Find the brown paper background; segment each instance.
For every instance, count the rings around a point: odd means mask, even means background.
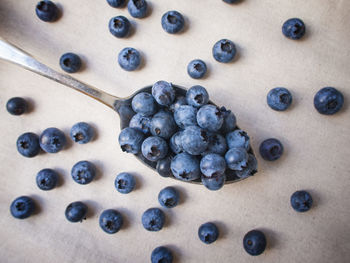
[[[346,262],[350,257],[350,170],[349,166],[350,146],[350,114],[348,101],[350,97],[350,2],[345,0],[264,0],[246,0],[236,5],[229,5],[219,0],[173,0],[149,1],[151,13],[146,19],[131,19],[135,32],[128,39],[117,39],[108,32],[108,20],[115,15],[124,15],[130,19],[127,8],[115,9],[108,6],[106,1],[64,0],[58,1],[64,15],[55,23],[44,23],[35,16],[34,8],[37,0],[0,0],[0,35],[33,55],[46,64],[60,71],[58,63],[61,54],[70,51],[80,54],[85,63],[84,70],[73,76],[115,95],[126,96],[140,88],[162,79],[187,87],[197,84],[205,86],[214,102],[228,107],[236,114],[240,127],[248,131],[255,153],[263,139],[274,137],[280,139],[286,148],[282,159],[272,163],[263,161],[258,154],[259,174],[244,181],[226,186],[221,191],[211,192],[202,187],[162,178],[135,160],[134,156],[123,153],[118,146],[119,118],[112,110],[86,96],[6,62],[0,61],[0,158],[1,162],[0,191],[0,262],[149,262],[151,251],[159,245],[166,245],[173,250],[176,262]],[[20,134],[29,131],[39,134],[47,127],[58,127],[68,134],[71,126],[78,121],[87,121],[97,129],[98,137],[87,145],[71,144],[58,154],[43,154],[31,159],[22,157],[16,150],[15,141]],[[165,229],[155,233],[145,231],[141,224],[141,215],[148,207],[159,207],[157,196],[162,187],[174,185],[181,191],[181,204],[174,209],[165,210],[167,221]],[[321,116],[313,107],[313,95],[323,86],[334,86],[343,92],[346,101],[343,111],[333,116]],[[269,247],[260,257],[251,257],[242,249],[242,237],[254,227],[266,232]],[[84,159],[95,162],[99,170],[99,177],[89,185],[82,186],[74,183],[70,177],[70,169],[76,162]],[[9,205],[19,195],[31,195],[40,207],[40,212],[26,220],[16,220],[9,214]],[[292,92],[294,101],[291,109],[283,113],[271,110],[266,103],[266,93],[275,86],[285,86]],[[124,214],[126,223],[122,230],[114,235],[105,234],[98,226],[98,215],[107,208],[116,208]],[[220,64],[214,60],[211,53],[212,45],[221,38],[232,39],[238,46],[238,57],[234,63]],[[141,51],[145,65],[136,72],[125,72],[117,65],[117,53],[128,45]],[[178,10],[185,16],[186,28],[182,34],[172,35],[163,32],[160,23],[161,14],[169,10]],[[35,173],[44,168],[58,169],[62,180],[60,187],[48,192],[40,191],[35,184]],[[281,34],[281,24],[290,17],[301,17],[307,25],[307,34],[302,41],[291,41]],[[299,189],[309,190],[314,197],[314,207],[307,213],[295,213],[289,205],[290,194]],[[69,203],[76,200],[86,201],[90,209],[88,219],[82,223],[72,224],[65,219],[64,210]],[[128,195],[119,194],[114,188],[115,175],[125,171],[132,172],[137,178],[137,189]],[[31,113],[18,117],[9,115],[5,109],[6,101],[13,96],[27,97],[32,106]],[[199,225],[208,221],[217,222],[221,237],[209,247],[198,240],[197,233]],[[206,79],[193,81],[186,73],[186,66],[194,57],[205,60],[209,70]]]

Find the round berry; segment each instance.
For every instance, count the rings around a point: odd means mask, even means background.
[[[222,175],[225,173],[226,168],[226,164],[225,159],[221,156],[217,154],[213,153],[205,155],[201,160],[200,163],[200,169],[203,174],[207,177],[213,177],[217,176]]]
[[[236,48],[235,44],[231,41],[227,39],[222,39],[215,43],[215,44],[213,47],[212,51],[214,59],[222,63],[227,63],[233,60],[236,54]]]
[[[142,153],[145,158],[150,161],[154,162],[164,158],[167,155],[168,151],[168,146],[166,141],[160,137],[156,136],[150,136],[143,141],[141,148]]]
[[[122,38],[127,36],[129,33],[131,25],[129,21],[126,17],[122,16],[117,16],[112,18],[111,18],[109,22],[109,30],[111,34],[118,38]]]
[[[135,18],[144,18],[147,14],[148,5],[146,1],[147,0],[129,0],[128,5],[128,10],[131,16]]]
[[[107,0],[108,4],[112,7],[118,8],[123,7],[123,6],[125,2],[125,0]]]
[[[31,216],[35,209],[35,204],[32,198],[31,198],[27,196],[21,196],[17,198],[11,203],[10,210],[10,211],[13,217],[20,219],[24,219],[29,217],[30,216]]]
[[[229,149],[239,147],[241,147],[247,150],[249,150],[250,146],[250,139],[246,132],[242,130],[235,130],[231,132],[227,134],[226,133],[226,138],[227,144]]]
[[[80,122],[73,125],[70,131],[70,136],[73,141],[78,143],[81,144],[85,144],[91,141],[94,136],[95,133],[93,127],[87,123],[85,122]]]
[[[127,194],[131,192],[135,187],[136,182],[134,176],[129,173],[124,172],[119,174],[118,174],[115,180],[115,187],[119,193]]]
[[[41,149],[48,153],[56,153],[62,150],[66,144],[66,138],[63,132],[60,130],[56,128],[51,127],[44,130],[40,136],[39,141]]]
[[[263,253],[266,247],[267,242],[264,233],[258,230],[251,230],[244,236],[243,241],[243,246],[247,253],[253,256],[255,256],[259,255]]]
[[[247,167],[248,158],[248,154],[246,150],[245,149],[241,147],[236,147],[238,148],[231,148],[230,150],[226,152],[225,157],[226,162],[228,167],[232,170],[242,170],[246,167]]]
[[[7,101],[6,108],[9,113],[13,115],[21,115],[26,112],[28,108],[28,104],[26,100],[20,97],[16,97],[12,98]]]
[[[141,150],[141,146],[144,139],[144,134],[140,131],[138,129],[134,128],[126,127],[128,128],[125,128],[120,132],[118,140],[122,150],[124,152],[135,154],[139,153]]]
[[[161,21],[162,28],[168,33],[173,34],[180,32],[184,27],[184,24],[185,22],[183,17],[182,14],[176,11],[168,11],[162,16]]]
[[[83,219],[85,219],[88,209],[87,205],[82,202],[78,201],[71,203],[66,207],[65,214],[67,220],[74,223],[77,222],[82,222]]]
[[[180,153],[175,156],[171,161],[171,171],[174,176],[179,179],[185,181],[189,181],[198,179],[200,176],[200,167],[198,159],[194,156],[187,153]]]
[[[78,183],[83,185],[88,184],[95,178],[96,174],[96,168],[94,164],[88,161],[80,161],[74,165],[71,170],[71,175],[74,181]]]
[[[157,107],[156,102],[151,93],[145,92],[140,92],[133,97],[132,102],[132,109],[143,116],[149,116],[155,114],[157,109]]]
[[[293,193],[290,199],[291,205],[295,211],[300,212],[305,212],[309,210],[312,206],[313,200],[311,195],[307,191],[301,190],[302,191],[297,191]]]
[[[167,248],[163,246],[161,246],[156,248],[152,251],[151,258],[151,263],[172,263],[173,261],[173,256],[171,251]]]
[[[36,11],[36,14],[40,20],[47,22],[51,22],[56,21],[59,15],[59,10],[55,3],[52,3],[54,2],[47,0],[43,0],[45,1],[40,1],[37,3],[35,11]]]
[[[163,159],[158,160],[156,167],[157,172],[163,177],[170,177],[172,175],[170,167],[171,163],[171,159],[169,156]]]
[[[344,103],[344,97],[342,93],[336,89],[332,87],[325,87],[320,90],[315,94],[314,99],[314,106],[319,113],[321,114],[328,115],[332,115],[338,112],[342,107]]]
[[[187,67],[187,72],[189,76],[195,79],[199,79],[203,78],[206,72],[207,72],[207,68],[206,64],[203,60],[197,59],[195,59],[190,62]]]
[[[223,115],[218,107],[213,105],[204,105],[198,110],[196,118],[197,120],[198,125],[202,128],[211,132],[215,132],[219,130],[222,126],[224,119]]]
[[[149,231],[159,231],[163,228],[165,221],[165,216],[163,211],[158,208],[149,208],[143,213],[142,218],[142,223],[144,228]]]
[[[297,18],[290,18],[292,19],[288,19],[283,25],[282,28],[282,32],[286,37],[291,39],[293,40],[297,40],[303,37],[305,33],[305,25],[303,21],[301,19]]]
[[[152,87],[152,94],[155,99],[157,102],[159,104],[163,106],[170,106],[173,102],[175,99],[175,91],[171,83],[164,81],[157,81]]]
[[[210,244],[216,241],[219,236],[219,231],[217,227],[214,223],[209,222],[204,224],[203,224],[199,227],[198,231],[198,235],[201,241],[206,244]]]
[[[289,90],[285,88],[279,87],[280,88],[275,88],[269,91],[267,95],[267,103],[273,110],[280,111],[284,111],[289,108],[292,102],[292,95],[289,91]]]
[[[165,139],[168,139],[176,132],[177,128],[173,115],[169,112],[165,111],[160,111],[154,115],[151,120],[150,127],[150,131],[152,135],[161,137]]]
[[[118,232],[121,228],[123,224],[123,218],[121,214],[117,211],[113,209],[107,209],[109,210],[104,210],[101,214],[99,218],[99,224],[102,230],[109,234],[113,234]]]
[[[118,62],[121,68],[127,71],[133,71],[137,69],[140,66],[141,62],[141,54],[135,49],[130,47],[126,47],[119,52],[118,58]],[[129,4],[131,2],[130,0]]]
[[[167,208],[172,208],[178,205],[179,201],[179,194],[177,190],[173,187],[166,187],[159,192],[158,196],[158,200],[161,206]]]
[[[225,183],[226,179],[226,178],[225,174],[223,174],[213,177],[209,177],[202,175],[201,177],[201,181],[204,186],[209,190],[214,191],[216,191],[222,188]]]
[[[40,149],[39,138],[36,134],[29,132],[27,133],[25,133],[19,136],[16,143],[17,149],[20,154],[26,157],[33,157],[40,153]]]
[[[197,108],[198,108],[208,103],[209,99],[209,95],[205,88],[199,85],[196,85],[192,87],[186,92],[186,99],[188,104]]]
[[[53,189],[56,185],[58,180],[58,176],[57,172],[51,169],[42,169],[44,170],[39,171],[36,177],[36,182],[39,189],[44,190],[49,190]]]
[[[209,136],[208,132],[201,128],[197,126],[189,126],[183,131],[182,138],[182,146],[184,150],[188,153],[192,155],[199,155],[204,152],[207,148],[209,144]]]
[[[63,70],[68,73],[74,73],[78,72],[81,68],[82,64],[82,62],[80,58],[77,54],[71,53],[66,53],[62,55],[60,59],[60,65]]]
[[[263,141],[260,145],[259,150],[261,157],[265,160],[270,161],[274,161],[278,159],[282,156],[284,148],[283,147],[282,143],[278,140],[274,138],[270,138]]]

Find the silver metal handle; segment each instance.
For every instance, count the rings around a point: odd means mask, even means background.
[[[41,63],[24,51],[13,45],[0,37],[0,59],[2,59],[21,66],[26,69],[41,75],[69,87],[81,92],[101,102],[114,109],[114,105],[120,98],[116,97],[98,89],[84,83],[66,74],[63,74],[56,71]]]

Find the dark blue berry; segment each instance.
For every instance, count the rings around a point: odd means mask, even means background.
[[[226,169],[226,164],[225,159],[221,156],[217,154],[213,153],[209,153],[211,154],[208,154],[203,157],[202,158],[200,162],[200,169],[203,175],[207,177],[213,177],[221,175],[223,175]]]
[[[189,126],[183,131],[182,140],[182,146],[184,150],[188,153],[192,155],[199,155],[204,152],[207,148],[209,144],[209,136],[208,132],[201,128],[197,126]]]
[[[142,223],[144,228],[149,231],[158,231],[162,229],[164,225],[165,221],[165,216],[163,211],[158,208],[149,208],[143,213],[142,218]]]
[[[221,133],[226,134],[230,132],[235,130],[236,126],[236,118],[234,114],[229,110],[225,110],[227,109],[225,107],[221,107],[221,109],[220,109],[224,117],[224,121],[220,130]]]
[[[257,171],[257,161],[254,155],[252,154],[248,154],[248,159],[247,166],[242,166],[242,170],[236,170],[236,176],[240,178],[245,178],[249,176],[253,176]]]
[[[163,159],[159,160],[158,161],[156,167],[157,172],[163,177],[167,177],[171,176],[171,171],[170,167],[171,163],[171,159],[169,156]]]
[[[303,37],[305,33],[305,25],[303,21],[301,19],[297,18],[293,18],[289,19],[283,24],[282,29],[282,33],[288,38],[295,40],[297,40]]]
[[[109,234],[113,234],[118,232],[121,228],[123,224],[123,218],[121,214],[117,211],[113,209],[107,209],[109,210],[104,210],[101,214],[99,218],[99,224],[102,230]]]
[[[203,156],[210,153],[215,153],[220,155],[224,155],[225,154],[227,150],[227,146],[226,139],[225,137],[219,134],[209,134],[209,142],[207,150],[201,154]]]
[[[125,128],[120,132],[118,140],[121,148],[123,152],[125,152],[135,154],[139,153],[141,150],[141,146],[144,138],[144,134],[140,131],[138,129],[134,128],[126,127],[128,128]]]
[[[154,115],[151,120],[150,131],[152,135],[161,137],[165,139],[168,139],[176,132],[177,128],[173,115],[169,112],[165,111],[160,111]]]
[[[239,2],[241,0],[222,0],[225,2],[230,4],[233,3]]]
[[[48,153],[56,153],[62,150],[66,144],[66,139],[64,134],[61,130],[51,127],[53,128],[48,128],[44,130],[40,136],[39,141],[41,149]]]
[[[71,170],[71,175],[74,181],[78,183],[83,185],[88,184],[93,180],[96,175],[96,168],[94,164],[88,161],[80,161],[74,165]]]
[[[158,196],[158,200],[161,206],[165,207],[166,208],[172,208],[178,205],[179,201],[179,192],[173,187],[166,187],[159,192]]]
[[[111,18],[109,22],[109,29],[110,33],[116,37],[121,38],[126,37],[129,33],[131,25],[129,21],[126,17],[122,16],[117,16],[112,18]]]
[[[231,132],[227,134],[226,133],[226,138],[227,144],[229,149],[238,147],[242,147],[246,149],[247,150],[249,150],[250,146],[250,139],[246,132],[242,130],[235,130]]]
[[[174,103],[169,106],[171,107],[169,107],[172,112],[174,112],[182,105],[186,105],[187,103],[187,102],[186,98],[182,96],[179,96],[175,98],[175,102]]]
[[[157,107],[156,102],[151,93],[145,92],[140,92],[133,97],[132,102],[132,108],[135,112],[139,113],[144,116],[149,116],[155,114],[157,109]]]
[[[151,263],[172,263],[173,261],[173,256],[171,251],[167,248],[163,246],[161,246],[156,248],[152,251],[151,258]]]
[[[270,161],[274,161],[278,159],[282,156],[283,152],[283,148],[284,150],[282,143],[278,140],[274,138],[270,138],[265,140],[260,144],[259,150],[261,157],[265,160]]]
[[[134,188],[136,183],[135,179],[133,175],[129,173],[124,172],[119,174],[118,174],[115,180],[115,187],[119,193],[127,194],[131,192]]]
[[[201,241],[205,243],[206,244],[210,244],[217,240],[217,239],[219,236],[219,231],[217,227],[214,223],[209,222],[204,224],[203,224],[199,227],[198,231],[198,235]]]
[[[133,71],[137,69],[140,66],[141,62],[141,54],[135,49],[130,47],[126,47],[119,52],[118,58],[118,62],[121,68],[127,71]],[[129,4],[131,2],[130,0]]]
[[[146,135],[150,133],[151,119],[151,117],[145,116],[139,113],[136,113],[131,119],[129,125],[129,127],[137,129],[144,133]]]
[[[182,143],[182,139],[183,131],[178,131],[172,136],[169,142],[169,145],[172,151],[176,154],[181,153],[183,150]]]
[[[198,79],[203,78],[207,70],[207,68],[206,64],[203,60],[197,59],[195,59],[190,62],[187,67],[187,72],[191,78]]]
[[[162,28],[168,33],[173,34],[180,32],[184,27],[184,24],[185,22],[183,17],[182,14],[176,11],[168,11],[162,16],[161,21]]]
[[[47,22],[51,22],[56,21],[59,15],[59,10],[57,6],[52,1],[46,0],[45,1],[41,1],[37,3],[35,11],[36,11],[36,14],[40,20]]]
[[[146,1],[147,0],[129,0],[128,5],[128,10],[131,16],[135,18],[142,18],[146,16],[147,14],[148,5]]]
[[[7,101],[6,108],[9,113],[13,115],[21,115],[27,111],[28,107],[27,101],[24,99],[20,97],[16,97],[12,98]]]
[[[42,190],[49,190],[53,189],[56,185],[58,180],[58,176],[57,172],[51,169],[44,169],[40,171],[39,171],[36,177],[36,182],[38,187]]]
[[[125,0],[107,0],[108,4],[113,7],[118,8],[123,7],[123,6],[125,2]]]
[[[233,60],[236,54],[236,48],[235,44],[231,41],[227,39],[222,39],[215,43],[215,44],[213,47],[212,51],[214,59],[222,63],[227,63]]]
[[[225,174],[224,174],[213,177],[207,177],[203,175],[201,177],[201,181],[204,186],[208,189],[212,191],[216,191],[222,188],[225,183],[226,179],[226,178]]]
[[[171,164],[171,170],[173,175],[177,178],[184,181],[189,181],[198,179],[200,176],[200,165],[198,159],[194,156],[187,153],[181,153],[179,154],[178,154],[172,159]]]
[[[167,155],[168,151],[168,146],[166,141],[160,137],[156,136],[150,136],[143,141],[141,148],[142,153],[145,158],[150,161],[154,162],[164,158]]]
[[[174,118],[177,125],[182,129],[187,128],[185,127],[189,126],[197,125],[197,108],[194,107],[189,105],[181,105],[175,110],[174,114]]]
[[[305,212],[309,210],[312,206],[313,200],[311,195],[307,191],[301,190],[302,191],[297,191],[293,193],[290,199],[291,205],[295,211],[300,212]]]
[[[35,209],[35,204],[33,200],[30,197],[26,196],[21,196],[17,198],[11,203],[10,210],[10,211],[13,217],[20,219],[24,219],[29,217],[30,216],[31,216]]]
[[[244,236],[243,241],[243,246],[246,252],[254,257],[263,253],[266,247],[267,242],[264,233],[258,230],[251,230]]]
[[[173,102],[175,99],[175,92],[171,83],[164,81],[157,81],[152,87],[152,94],[155,99],[157,102],[159,104],[163,106],[170,106]]]
[[[332,115],[338,112],[342,107],[344,103],[344,97],[342,93],[336,89],[332,87],[325,87],[320,90],[315,94],[314,99],[314,106],[319,113],[321,114],[328,115]]]
[[[63,70],[68,73],[75,73],[79,71],[82,65],[82,62],[80,58],[77,54],[71,53],[66,53],[62,55],[60,59],[60,65]]]
[[[226,162],[229,169],[230,168],[232,170],[243,170],[243,168],[247,167],[248,159],[248,155],[247,150],[241,147],[234,147],[236,148],[231,148],[230,150],[226,152],[225,157]]]
[[[26,133],[25,133],[19,136],[16,143],[18,152],[22,155],[26,157],[33,157],[37,155],[40,151],[39,137],[35,134],[30,132]]]
[[[85,122],[80,122],[73,125],[70,131],[70,136],[73,141],[78,143],[80,144],[84,144],[90,142],[94,136],[95,133],[93,127],[87,123]]]
[[[82,220],[86,219],[86,216],[88,209],[87,205],[82,202],[78,201],[74,202],[73,202],[68,205],[65,211],[65,215],[67,220],[74,223],[77,222],[82,222]]]
[[[199,85],[196,85],[192,87],[186,92],[186,99],[188,104],[198,108],[208,103],[209,99],[209,95],[205,88]]]
[[[292,101],[292,94],[290,93],[288,89],[280,87],[270,90],[269,93],[267,95],[267,104],[273,109],[277,111],[283,111],[285,110],[291,105]]]
[[[223,115],[219,108],[217,106],[211,105],[204,105],[198,110],[196,118],[197,120],[198,125],[202,128],[211,132],[215,132],[219,130],[222,126],[224,120]]]

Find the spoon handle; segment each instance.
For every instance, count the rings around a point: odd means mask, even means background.
[[[81,92],[105,104],[113,109],[116,102],[121,99],[98,89],[84,83],[66,74],[63,74],[56,71],[43,64],[24,51],[13,45],[9,43],[5,40],[0,37],[0,59],[2,59],[21,66],[26,69],[41,75],[69,87]]]

